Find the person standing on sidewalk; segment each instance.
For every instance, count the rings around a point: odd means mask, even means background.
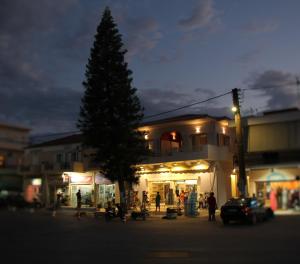
[[[56,201],[53,207],[53,209],[52,216],[55,217],[56,215],[56,211],[60,208],[61,204],[62,195],[59,191],[59,193],[57,193],[56,197]]]
[[[207,200],[208,206],[208,215],[209,213],[208,221],[215,221],[215,216],[216,206],[217,208],[216,200],[214,196],[214,192],[211,192],[210,195]]]
[[[160,205],[161,197],[158,191],[155,199],[156,203],[156,212],[158,208],[159,212],[160,212]]]
[[[77,217],[80,218],[80,214],[81,204],[81,193],[80,189],[79,189],[76,194],[77,200]]]

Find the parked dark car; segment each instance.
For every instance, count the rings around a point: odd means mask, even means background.
[[[235,221],[244,222],[251,224],[255,224],[259,221],[263,221],[273,216],[272,210],[263,206],[260,202],[258,202],[256,198],[232,198],[224,204],[221,208],[221,213],[220,215],[222,220],[225,225],[231,221]]]

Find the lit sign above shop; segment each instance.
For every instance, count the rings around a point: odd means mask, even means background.
[[[64,172],[62,176],[65,182],[69,180],[71,182],[69,183],[78,184],[91,184],[93,183],[93,179],[92,175],[84,173],[68,172]]]

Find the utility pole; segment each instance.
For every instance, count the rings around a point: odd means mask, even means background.
[[[239,89],[235,88],[233,90],[232,88],[233,105],[233,109],[235,116],[236,137],[237,141],[238,153],[238,163],[239,169],[238,176],[239,174],[238,183],[238,187],[241,195],[245,197],[246,195],[246,190],[247,182],[245,168],[244,147],[243,137],[243,133],[241,119],[240,107],[239,96]]]
[[[299,107],[300,109],[300,91],[299,87],[300,85],[300,81],[298,77],[296,77],[296,81],[297,91],[297,107]]]

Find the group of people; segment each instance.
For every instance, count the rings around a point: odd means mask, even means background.
[[[208,208],[208,220],[211,221],[215,221],[215,213],[217,206],[216,199],[213,192],[211,192],[209,196],[209,198],[206,194],[203,198],[203,195],[200,195],[199,204],[199,208]],[[76,194],[77,200],[77,216],[80,217],[81,199],[81,195],[80,188]],[[161,196],[159,192],[157,192],[155,199],[155,207],[156,212],[161,210],[160,209],[161,201]],[[143,192],[142,208],[143,206],[145,207],[148,200],[147,192]],[[184,192],[182,190],[182,196],[179,197],[181,203],[181,198],[183,204],[186,196]],[[58,203],[60,202],[61,198],[61,197],[58,193],[57,198]]]
[[[215,221],[215,213],[217,208],[217,204],[216,199],[214,195],[214,192],[210,192],[209,197],[206,193],[204,197],[201,193],[200,195],[199,202],[199,209],[202,208],[202,209],[207,208],[208,210],[208,220],[211,221]],[[160,207],[161,197],[159,192],[157,192],[155,200],[156,206],[156,211],[160,211]],[[183,191],[182,191],[179,197],[179,205],[184,203],[187,199],[187,196],[185,192]]]

